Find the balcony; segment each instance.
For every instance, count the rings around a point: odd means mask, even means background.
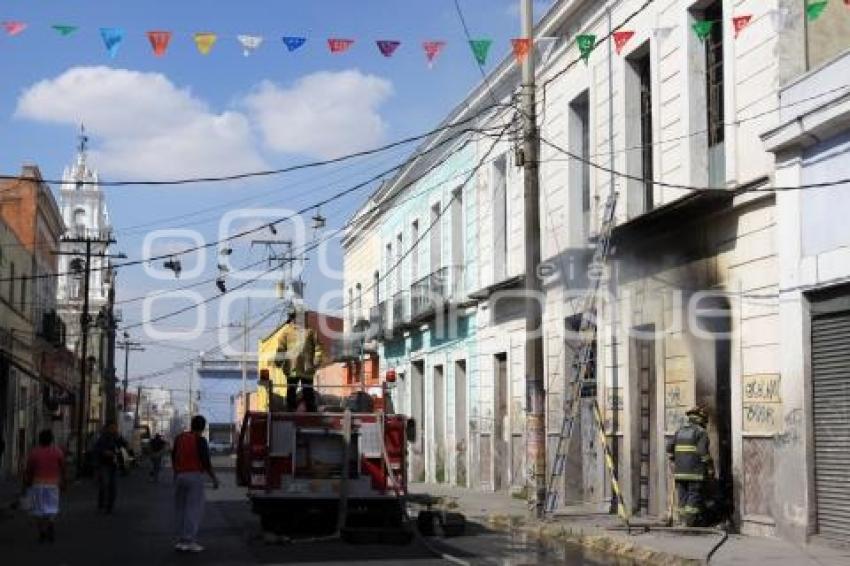
[[[410,310],[408,293],[405,291],[400,291],[393,295],[392,302],[392,330],[398,330],[410,322]]]
[[[387,301],[382,301],[378,305],[371,307],[369,315],[369,327],[368,338],[377,338],[383,335],[388,328],[388,324]]]
[[[463,304],[467,298],[465,290],[464,270],[462,265],[444,267],[417,281],[411,287],[411,318],[415,320],[421,318],[426,318],[438,310],[444,308],[449,304]]]

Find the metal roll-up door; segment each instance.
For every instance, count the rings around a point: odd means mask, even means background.
[[[850,310],[813,316],[812,323],[813,413],[815,449],[815,482],[818,530],[821,536],[850,543],[850,508],[847,504],[850,499]]]

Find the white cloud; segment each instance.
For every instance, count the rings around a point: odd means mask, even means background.
[[[15,116],[48,123],[75,125],[83,121],[92,135],[95,149],[92,156],[99,169],[107,175],[117,177],[166,178],[199,175],[217,175],[265,168],[265,163],[255,145],[249,119],[242,113],[233,111],[215,112],[188,90],[179,88],[161,74],[100,67],[75,67],[54,78],[42,80],[24,91],[18,100]]]
[[[285,88],[268,81],[263,82],[243,101],[270,149],[278,152],[293,153],[323,158],[330,158],[377,146],[385,139],[387,125],[379,112],[381,106],[393,93],[393,86],[388,80],[356,70],[337,72],[319,72],[300,78],[291,86]]]

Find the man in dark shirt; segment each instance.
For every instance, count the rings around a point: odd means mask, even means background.
[[[121,449],[126,447],[126,442],[119,435],[116,423],[108,421],[93,448],[98,484],[98,510],[108,514],[112,513],[117,494],[117,474],[122,456]]]

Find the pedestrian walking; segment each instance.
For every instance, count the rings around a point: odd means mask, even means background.
[[[712,506],[708,498],[707,484],[714,479],[714,468],[709,448],[709,440],[706,428],[709,420],[706,411],[700,407],[694,407],[687,411],[688,422],[679,428],[667,444],[667,451],[673,463],[675,480],[679,505],[679,516],[687,527],[706,526],[711,520],[707,509]]]
[[[218,479],[212,467],[208,442],[202,435],[206,427],[206,420],[203,416],[197,415],[191,419],[191,430],[180,434],[175,438],[172,453],[172,463],[175,487],[176,525],[177,541],[175,547],[177,551],[192,552],[202,552],[203,548],[197,541],[197,535],[203,515],[205,501],[204,484],[204,475],[210,476],[215,490],[219,485]]]
[[[94,445],[93,454],[95,463],[98,486],[98,511],[108,514],[112,514],[117,494],[117,474],[122,465],[123,452],[126,448],[126,442],[118,433],[117,424],[109,421],[104,427],[100,436]]]
[[[157,433],[150,442],[150,454],[151,466],[150,477],[151,481],[157,483],[159,480],[159,476],[161,469],[163,457],[167,449],[167,443],[161,434]]]
[[[31,502],[31,513],[36,522],[39,542],[53,542],[55,538],[55,519],[59,512],[60,504],[60,492],[65,486],[65,460],[63,452],[53,444],[54,436],[51,430],[45,429],[39,433],[38,446],[32,450],[27,461],[23,487],[28,491]]]

